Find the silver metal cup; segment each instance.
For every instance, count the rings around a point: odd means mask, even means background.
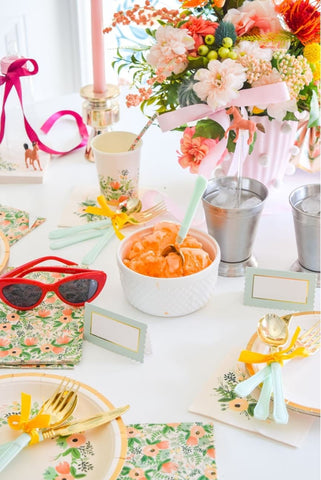
[[[244,276],[246,267],[251,266],[257,266],[257,262],[252,253],[252,248],[259,219],[266,199],[268,194],[268,190],[266,186],[257,180],[244,177],[240,179],[240,185],[242,194],[253,194],[259,199],[259,203],[253,206],[245,206],[229,208],[215,206],[211,202],[213,195],[221,189],[231,187],[237,183],[235,177],[220,177],[209,180],[207,188],[202,197],[208,232],[212,236],[217,240],[221,250],[221,261],[219,267],[219,275],[231,277]]]
[[[320,273],[320,211],[315,213],[308,213],[304,211],[300,207],[301,202],[307,198],[313,196],[320,194],[320,184],[311,184],[298,187],[290,193],[289,202],[292,208],[292,212],[294,224],[296,240],[298,256],[298,262],[291,267],[292,270],[301,271],[310,271]]]

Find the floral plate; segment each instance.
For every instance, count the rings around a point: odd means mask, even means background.
[[[288,408],[303,413],[320,417],[320,351],[306,358],[295,358],[285,363],[282,369],[282,376],[285,395]],[[318,321],[320,321],[320,312],[299,312],[292,315],[289,325],[289,337],[291,339],[297,326],[301,327],[301,334],[312,327]],[[259,339],[256,332],[251,338],[246,348],[248,350],[263,353],[268,353],[268,346]],[[251,376],[266,365],[264,364],[247,364],[246,367]]]
[[[127,445],[127,439],[126,430],[123,421],[119,418],[106,425],[81,433],[46,441],[26,448],[11,462],[1,474],[1,480],[10,480],[20,478],[26,480],[70,480],[81,478],[88,480],[116,480],[122,468],[126,457]],[[7,418],[9,414],[20,412],[20,397],[21,391],[30,394],[32,399],[32,415],[36,414],[43,401],[49,397],[63,378],[59,375],[36,373],[0,375],[0,444],[12,440],[17,437],[17,432],[11,430],[7,423]],[[72,417],[74,420],[90,417],[114,407],[102,394],[81,382],[78,394],[78,402]]]
[[[1,230],[0,231],[0,273],[4,270],[8,262],[9,258],[9,244],[7,238]]]

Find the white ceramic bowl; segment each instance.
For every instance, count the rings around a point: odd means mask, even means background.
[[[123,262],[132,244],[140,238],[151,232],[153,227],[146,227],[137,231],[124,239],[120,244],[117,254],[117,261],[120,273],[120,279],[125,294],[130,304],[142,311],[155,316],[170,317],[187,315],[199,309],[205,305],[214,292],[218,274],[218,268],[220,261],[220,249],[218,244],[215,239],[208,234],[202,231],[194,229],[190,229],[189,234],[196,238],[202,245],[205,251],[207,251],[213,261],[208,267],[196,273],[184,277],[166,278],[151,277],[140,274],[127,267]]]

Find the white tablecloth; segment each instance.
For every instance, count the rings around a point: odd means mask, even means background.
[[[215,295],[203,309],[186,317],[166,318],[148,316],[128,304],[121,289],[115,256],[119,242],[115,237],[91,267],[107,271],[108,279],[104,290],[94,302],[98,306],[130,317],[147,324],[153,352],[146,356],[142,365],[85,341],[81,363],[67,374],[97,389],[116,405],[129,403],[131,407],[124,417],[125,423],[201,421],[206,419],[187,411],[199,391],[228,351],[243,349],[256,328],[257,321],[267,310],[243,305],[244,278],[218,278]],[[11,247],[10,265],[17,266],[32,258],[53,254],[79,262],[96,240],[53,251],[49,249],[48,233],[56,228],[72,187],[98,186],[95,165],[84,159],[82,149],[65,156],[53,158],[43,184],[0,185],[0,204],[20,208],[47,218],[47,222]],[[319,420],[317,417],[301,447],[294,448],[215,421],[218,472],[220,480],[319,479]],[[298,185],[319,182],[319,175],[298,171],[292,176],[287,176],[280,188],[271,190],[258,229],[253,250],[260,267],[279,270],[288,270],[297,257],[292,215],[288,202],[288,193]],[[179,146],[180,135],[172,132],[164,134],[153,125],[144,138],[141,166],[141,188],[156,189],[172,200],[183,211],[193,186],[194,177],[178,165],[176,151]],[[76,95],[36,107],[35,114],[39,114],[39,125],[53,112],[62,108],[73,108],[81,112],[81,98]],[[138,132],[144,124],[145,118],[136,111],[122,108],[120,123],[114,128]],[[60,148],[66,142],[73,145],[73,137],[68,138],[66,127],[58,125],[50,137],[51,147]],[[32,480],[30,474],[26,471],[26,480]],[[202,212],[198,211],[198,219],[202,219]],[[319,309],[318,297],[314,309]],[[0,374],[9,372],[1,368]]]

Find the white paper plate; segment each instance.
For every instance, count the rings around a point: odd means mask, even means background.
[[[7,265],[9,258],[9,253],[10,249],[9,244],[7,238],[1,230],[0,231],[0,273],[4,270]]]
[[[304,358],[300,357],[291,360],[285,363],[282,369],[282,375],[284,390],[287,406],[295,411],[316,416],[320,416],[320,351],[312,356]],[[318,321],[320,321],[320,312],[300,312],[292,315],[289,326],[289,338],[290,340],[297,326],[301,327],[300,335],[306,330],[313,326]],[[251,338],[246,348],[248,350],[263,353],[267,353],[269,348],[258,337],[256,332]],[[245,364],[250,375],[252,375],[267,364]]]
[[[48,440],[26,448],[12,461],[1,474],[1,480],[13,480],[17,479],[32,480],[44,480],[48,478],[74,478],[73,474],[82,475],[84,480],[116,480],[126,459],[127,445],[126,429],[120,418],[107,424],[80,434],[58,439]],[[17,438],[17,432],[11,429],[6,422],[6,415],[20,412],[20,395],[22,391],[31,395],[33,405],[37,402],[39,406],[52,394],[63,377],[58,375],[35,373],[0,375],[0,444]],[[85,384],[80,383],[80,388],[78,394],[78,402],[72,418],[77,419],[89,417],[110,409],[114,408],[110,401],[98,392]]]

